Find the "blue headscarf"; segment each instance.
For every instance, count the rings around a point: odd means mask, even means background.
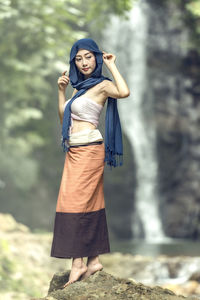
[[[74,100],[78,97],[84,94],[88,89],[105,80],[112,80],[102,75],[103,55],[102,51],[100,51],[95,41],[89,38],[85,38],[79,40],[75,42],[71,49],[70,54],[70,65],[69,76],[71,85],[79,91],[71,98],[65,108],[63,119],[62,132],[62,145],[64,151],[69,151],[69,147],[68,143],[69,137],[69,128],[71,125],[71,105]],[[123,148],[121,128],[119,116],[117,106],[117,99],[112,98],[108,96],[108,101],[107,106],[105,122],[105,160],[108,165],[115,167],[122,164]],[[96,60],[96,67],[90,77],[84,80],[84,75],[80,73],[75,63],[75,57],[79,49],[85,49],[93,52],[95,56]]]

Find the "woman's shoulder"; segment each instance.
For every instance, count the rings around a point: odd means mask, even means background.
[[[100,83],[96,85],[97,90],[99,90],[99,92],[104,92],[106,88],[107,88],[109,84],[109,80],[105,80],[104,78],[104,80],[100,82]]]
[[[116,88],[115,84],[110,80],[106,79],[104,79],[100,84],[99,88],[100,88],[101,93],[106,97],[112,96],[110,95],[110,91],[112,95],[112,93],[114,88]]]

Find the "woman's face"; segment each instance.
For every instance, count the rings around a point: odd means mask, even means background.
[[[75,59],[75,63],[79,71],[83,74],[84,74],[85,79],[89,78],[96,67],[96,63],[95,56],[91,51],[84,49],[80,49],[77,53]]]

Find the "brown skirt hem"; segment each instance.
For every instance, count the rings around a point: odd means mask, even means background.
[[[108,250],[93,252],[85,254],[82,254],[80,257],[80,254],[77,255],[73,253],[72,255],[66,255],[68,256],[64,255],[54,254],[53,253],[49,256],[57,258],[64,259],[78,258],[91,257],[96,256],[108,253],[110,253],[110,249],[106,249]]]
[[[109,238],[108,233],[106,217],[105,208],[98,211],[85,213],[68,213],[56,212],[54,228],[54,233],[51,251],[51,256],[56,257],[70,258],[71,257],[84,257],[95,256],[99,254],[106,253],[110,252]]]

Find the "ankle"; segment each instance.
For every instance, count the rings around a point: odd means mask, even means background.
[[[72,267],[81,268],[84,266],[84,263],[82,258],[74,258],[72,261]]]
[[[87,264],[91,265],[100,264],[99,257],[97,256],[93,257],[88,257],[88,261]]]

